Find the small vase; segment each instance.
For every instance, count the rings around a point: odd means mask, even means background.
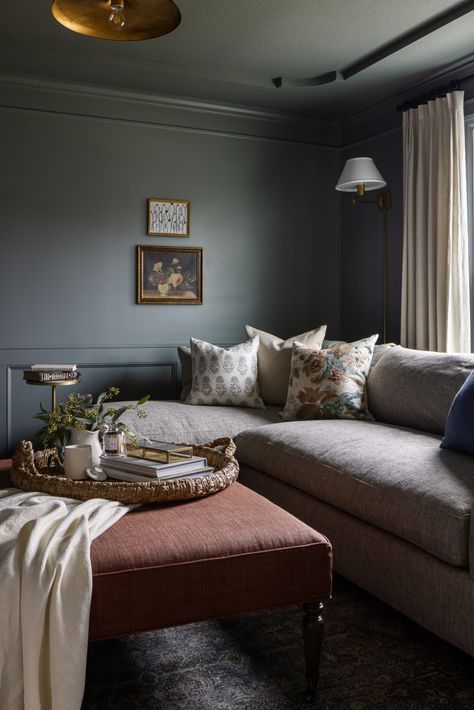
[[[93,431],[72,428],[69,444],[85,444],[91,446],[92,462],[91,466],[97,466],[100,462],[100,457],[102,453],[102,447],[99,440],[99,430]]]
[[[160,295],[165,296],[169,294],[170,288],[170,284],[168,283],[162,283],[158,284],[158,290],[160,294]]]

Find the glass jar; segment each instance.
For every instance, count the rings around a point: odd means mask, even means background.
[[[119,456],[123,454],[125,445],[124,436],[124,432],[117,427],[113,426],[104,432],[103,439],[103,445],[104,455],[109,456]]]

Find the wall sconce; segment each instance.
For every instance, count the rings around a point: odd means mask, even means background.
[[[388,265],[388,213],[391,208],[391,192],[387,190],[379,194],[375,200],[362,199],[366,192],[383,188],[388,185],[378,170],[372,158],[364,157],[347,159],[335,188],[339,191],[356,193],[352,200],[352,204],[376,204],[383,215],[383,231],[384,237],[383,262],[383,343],[387,343],[387,287]]]

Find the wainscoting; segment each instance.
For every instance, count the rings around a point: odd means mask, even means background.
[[[81,375],[81,385],[66,387],[57,387],[57,400],[62,402],[71,391],[90,392],[95,398],[111,384],[120,388],[119,400],[137,399],[147,393],[154,399],[171,399],[179,397],[180,385],[180,373],[176,345],[160,346],[111,346],[44,349],[36,348],[8,349],[0,350],[0,400],[3,404],[0,410],[0,456],[10,456],[20,439],[31,439],[42,424],[32,417],[39,412],[40,401],[49,410],[51,402],[51,387],[28,385],[23,379],[23,370],[29,368],[31,364],[44,362],[67,363],[76,362]]]

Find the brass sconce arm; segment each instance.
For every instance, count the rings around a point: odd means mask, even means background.
[[[352,204],[376,204],[381,212],[385,214],[389,212],[392,206],[391,191],[387,190],[378,195],[376,199],[362,199],[362,197],[365,193],[365,191],[361,194],[357,193],[352,199]]]

